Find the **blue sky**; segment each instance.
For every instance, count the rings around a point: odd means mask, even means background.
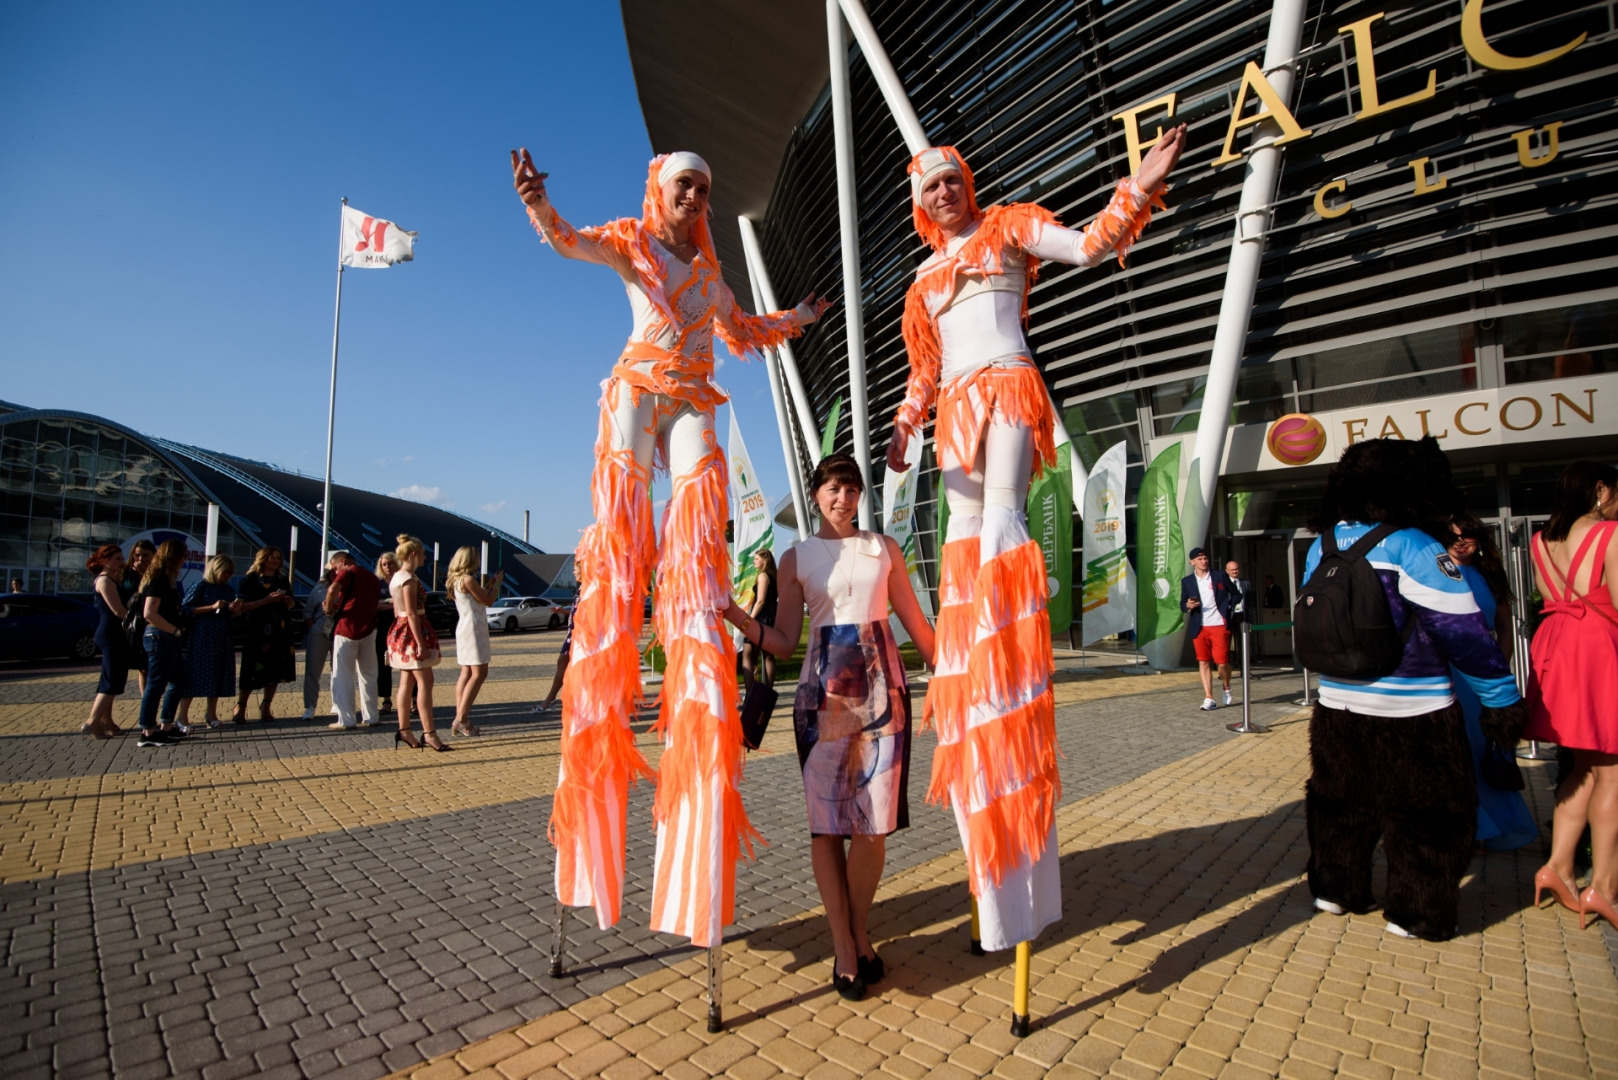
[[[533,540],[547,550],[569,550],[590,518],[588,484],[598,393],[630,327],[621,283],[606,269],[565,262],[537,241],[511,188],[507,149],[528,145],[561,212],[577,225],[638,213],[651,148],[640,112],[617,3],[579,4],[9,4],[0,6],[0,391],[6,401],[102,414],[145,432],[321,475],[324,457],[339,200],[420,233],[412,264],[345,273],[334,477],[339,483],[420,498],[518,532],[523,508],[533,511]],[[728,359],[719,378],[741,407],[740,422],[770,502],[787,491],[764,370]]]

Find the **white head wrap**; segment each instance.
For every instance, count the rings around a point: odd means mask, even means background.
[[[921,193],[932,179],[942,173],[951,171],[961,173],[960,163],[943,149],[934,147],[926,149],[917,155],[910,176],[913,201],[919,204]]]
[[[683,171],[696,171],[702,173],[712,184],[712,175],[708,164],[697,154],[685,151],[679,151],[667,155],[658,172],[659,185],[665,185]]]

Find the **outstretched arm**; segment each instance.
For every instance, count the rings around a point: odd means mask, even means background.
[[[755,315],[742,310],[727,286],[722,286],[716,311],[715,328],[717,334],[730,350],[740,356],[761,348],[770,348],[799,335],[803,328],[816,321],[829,305],[829,301],[815,298],[813,292],[793,310]]]
[[[611,251],[590,237],[581,234],[560,217],[549,200],[544,182],[549,174],[537,171],[525,147],[522,151],[511,150],[511,159],[515,189],[526,207],[530,221],[544,242],[548,243],[563,257],[617,267]]]
[[[1085,267],[1097,266],[1109,252],[1116,251],[1121,265],[1128,250],[1149,222],[1153,205],[1162,208],[1161,194],[1167,176],[1177,162],[1184,148],[1186,127],[1181,125],[1162,135],[1143,161],[1137,176],[1119,183],[1109,204],[1082,232],[1046,223],[1032,243],[1025,245],[1025,252],[1039,259]]]

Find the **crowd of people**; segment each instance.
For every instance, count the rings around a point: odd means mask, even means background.
[[[88,558],[102,667],[89,717],[80,730],[101,740],[126,733],[113,719],[113,705],[134,673],[139,691],[138,746],[154,749],[180,742],[201,727],[220,730],[219,700],[236,700],[230,722],[247,725],[252,694],[259,691],[258,722],[273,724],[276,689],[296,680],[296,645],[304,646],[303,720],[315,718],[324,671],[330,669],[331,731],[377,727],[385,710],[398,714],[395,745],[448,751],[434,725],[433,670],[442,659],[437,637],[425,615],[425,591],[417,574],[426,557],[423,544],[401,533],[395,551],[382,553],[372,573],[346,551],[332,552],[320,578],[299,608],[278,547],[264,546],[234,588],[235,564],[227,555],[209,556],[201,579],[182,592],[179,583],[188,552],[182,541],[135,541],[127,558],[119,544],[103,545]],[[486,608],[497,599],[503,574],[481,582],[475,574],[478,550],[466,545],[454,554],[446,584],[458,607],[455,735],[477,736],[470,712],[487,675],[490,656]],[[190,709],[198,697],[206,702],[201,725],[192,726]],[[413,716],[421,721],[421,737],[413,733]]]

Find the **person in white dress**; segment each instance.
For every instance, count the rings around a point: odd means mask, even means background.
[[[459,672],[456,690],[456,714],[451,730],[457,736],[477,736],[481,731],[470,721],[470,710],[487,675],[491,651],[486,609],[498,597],[503,571],[497,572],[484,587],[475,573],[480,561],[480,552],[468,544],[458,549],[451,562],[446,577],[446,587],[454,599],[458,614],[456,633],[456,656]]]
[[[857,529],[856,516],[863,485],[858,466],[847,453],[823,458],[810,480],[811,495],[822,519],[816,534],[791,548],[780,560],[778,605],[774,626],[766,626],[732,601],[725,615],[749,642],[780,658],[791,657],[798,645],[807,604],[810,637],[794,705],[794,729],[804,782],[815,875],[830,925],[834,948],[833,987],[844,997],[855,1001],[884,976],[884,966],[869,939],[867,920],[884,864],[886,835],[909,824],[907,789],[911,741],[911,709],[905,672],[889,622],[889,605],[927,663],[933,659],[933,633],[913,593],[902,553],[891,538]]]

